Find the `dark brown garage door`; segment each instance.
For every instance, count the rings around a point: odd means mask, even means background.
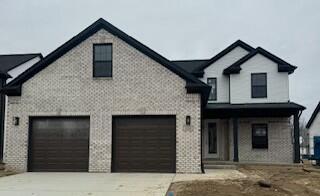
[[[80,117],[74,118],[67,117],[69,118],[32,118],[30,122],[31,123],[30,138],[29,160],[28,171],[54,171],[56,172],[65,171],[75,172],[76,171],[88,171],[89,143],[89,129],[90,125],[89,118]]]
[[[176,121],[174,116],[130,116],[126,117],[113,117],[113,156],[112,171],[117,172],[175,172],[176,157],[175,159],[176,151],[176,142],[175,138],[176,128]]]

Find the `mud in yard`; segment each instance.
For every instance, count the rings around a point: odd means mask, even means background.
[[[208,180],[200,181],[178,182],[172,184],[169,190],[174,192],[174,196],[192,196],[196,195],[207,196],[320,196],[320,169],[304,169],[301,167],[268,166],[242,166],[237,170],[247,175],[247,178],[232,180]],[[257,182],[261,180],[271,183],[271,187],[267,188],[261,187]]]

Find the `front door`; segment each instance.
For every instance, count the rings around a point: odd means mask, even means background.
[[[218,138],[217,123],[215,122],[206,122],[204,132],[204,146],[205,154],[204,152],[205,158],[218,158],[219,154],[218,153],[219,151],[218,146],[219,148],[218,142]]]

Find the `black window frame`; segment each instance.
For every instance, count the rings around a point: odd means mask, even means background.
[[[252,149],[268,149],[268,124],[264,123],[261,123],[257,124],[252,124]],[[255,136],[255,129],[258,127],[264,127],[266,131],[266,135],[264,136]]]
[[[113,74],[113,47],[112,43],[96,43],[98,44],[93,44],[93,66],[92,73],[94,78],[112,78]],[[96,46],[108,46],[106,45],[111,46],[111,60],[101,61],[96,61],[95,58],[95,50]],[[96,62],[111,62],[111,71],[110,75],[106,76],[95,76],[95,70]]]
[[[209,82],[208,81],[210,80],[214,80],[215,82],[215,97],[211,98],[210,99],[211,90],[208,98],[208,101],[217,101],[217,78],[215,77],[209,77],[208,79],[207,77],[207,83],[209,86]]]
[[[251,73],[251,98],[267,98],[267,73]],[[253,77],[256,75],[264,75],[265,77],[265,85],[254,85],[253,82]],[[260,87],[258,88],[264,87],[265,89],[265,95],[259,96],[254,94],[254,88],[256,87]]]

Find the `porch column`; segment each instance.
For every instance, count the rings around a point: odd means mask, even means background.
[[[299,127],[299,116],[297,111],[294,115],[294,163],[300,163],[300,142],[299,138],[300,134]]]
[[[238,118],[234,118],[232,119],[233,121],[233,143],[234,151],[233,155],[234,155],[233,161],[235,162],[239,162],[238,149]]]

